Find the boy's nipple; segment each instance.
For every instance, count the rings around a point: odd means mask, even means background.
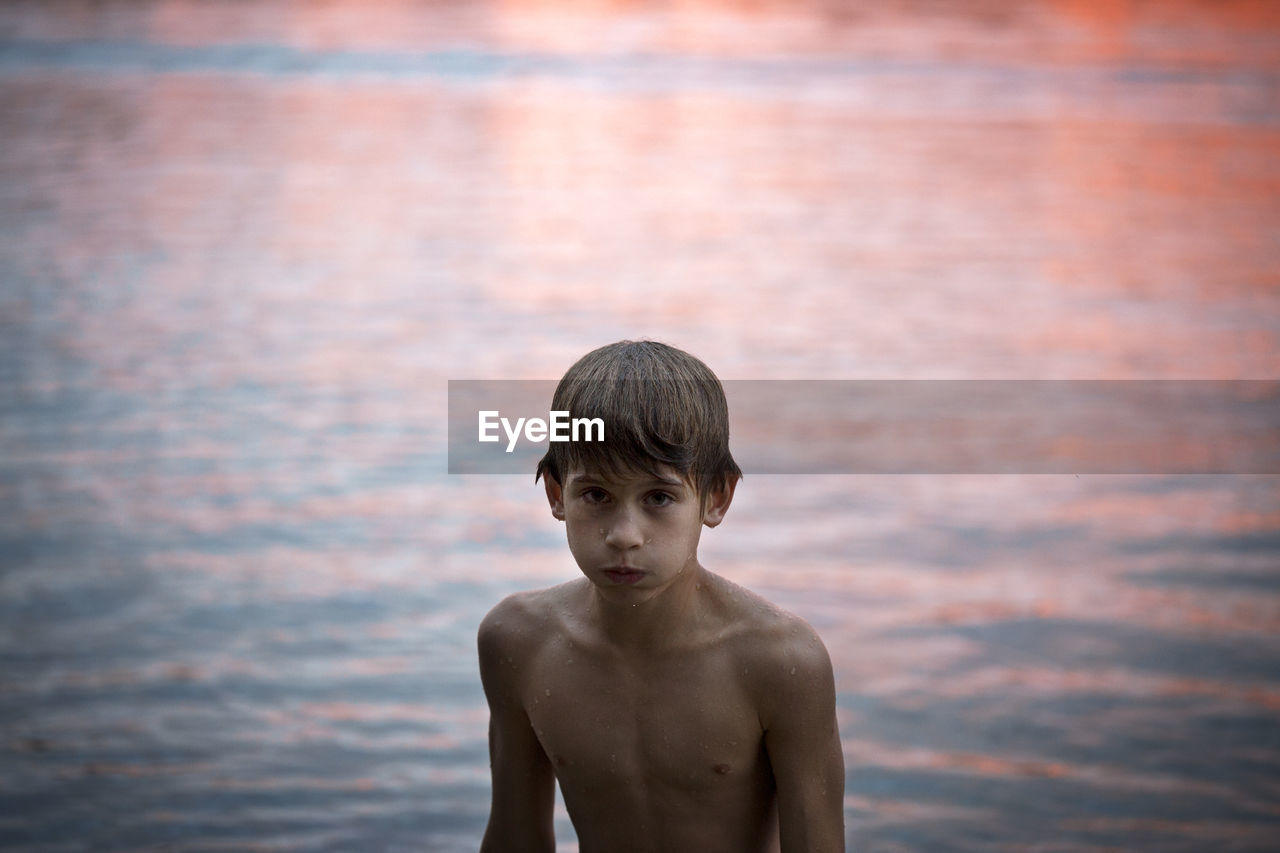
[[[720,775],[725,775],[729,773],[731,769],[729,764],[722,763],[714,765],[713,770]]]

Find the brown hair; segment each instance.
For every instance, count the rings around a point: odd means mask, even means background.
[[[555,389],[551,409],[569,412],[571,418],[601,418],[604,424],[604,441],[552,442],[536,468],[535,481],[545,474],[563,484],[565,474],[579,468],[618,475],[633,470],[656,475],[658,466],[669,466],[694,485],[702,501],[718,488],[732,486],[743,474],[730,454],[727,404],[721,382],[702,361],[683,351],[658,342],[623,340],[591,351],[569,368]]]

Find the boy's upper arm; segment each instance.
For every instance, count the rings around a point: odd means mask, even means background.
[[[489,744],[492,785],[491,812],[480,851],[553,851],[555,846],[553,824],[554,774],[520,699],[518,676],[523,668],[520,658],[527,653],[527,644],[520,641],[520,623],[523,615],[512,599],[507,599],[492,610],[481,623],[477,638],[481,679],[490,709]]]
[[[777,787],[781,853],[844,851],[843,801],[845,784],[843,754],[836,720],[834,678],[827,650],[810,627],[803,624],[803,630],[789,633],[768,654],[762,706],[765,744]]]

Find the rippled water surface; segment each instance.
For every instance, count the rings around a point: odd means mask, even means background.
[[[569,580],[577,571],[531,477],[445,475],[446,380],[554,378],[585,350],[622,337],[655,337],[689,349],[731,379],[1263,379],[1280,377],[1280,13],[1268,2],[876,4],[739,2],[223,3],[11,3],[0,7],[0,687],[0,846],[15,850],[475,850],[488,812],[487,715],[473,657],[478,620],[506,592]],[[847,771],[846,821],[853,850],[1266,850],[1280,837],[1280,486],[1277,476],[753,476],[749,470],[726,524],[703,538],[702,562],[809,619],[832,650]],[[561,849],[576,848],[561,811]]]

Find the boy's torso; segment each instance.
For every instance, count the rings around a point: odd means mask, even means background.
[[[580,582],[540,593],[546,623],[540,644],[531,650],[519,681],[522,701],[536,734],[554,768],[584,851],[696,850],[700,853],[775,849],[776,831],[773,778],[765,751],[757,699],[752,694],[751,666],[757,665],[760,623],[773,611],[763,601],[712,575],[708,585],[714,604],[699,631],[663,653],[630,658],[596,636],[587,621],[577,618],[574,605],[587,590]]]

